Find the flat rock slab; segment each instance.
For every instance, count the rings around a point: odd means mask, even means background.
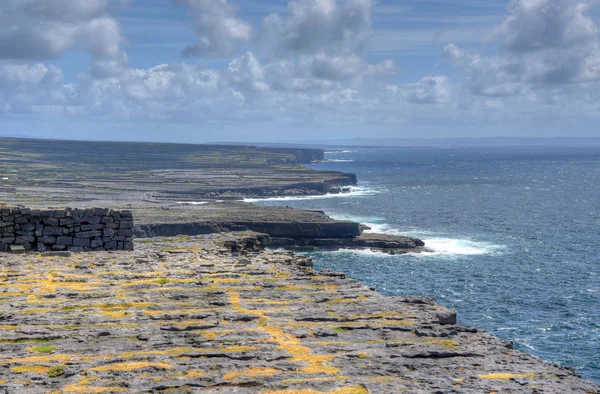
[[[485,331],[456,325],[454,312],[423,298],[385,297],[336,272],[313,273],[306,258],[291,253],[245,249],[254,233],[232,233],[193,237],[164,238],[139,241],[135,252],[103,252],[95,254],[1,256],[0,283],[0,393],[160,393],[332,393],[341,394],[399,392],[422,393],[599,393],[600,385],[580,379],[572,369],[547,364],[532,356],[518,351]],[[231,242],[238,242],[240,253],[231,254]]]

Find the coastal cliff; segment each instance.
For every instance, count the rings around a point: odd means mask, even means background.
[[[581,379],[572,369],[548,364],[479,329],[457,325],[456,313],[423,297],[385,297],[340,273],[312,271],[310,260],[289,252],[264,251],[265,237],[253,232],[213,234],[199,237],[156,238],[137,241],[136,251],[51,256],[35,255],[3,256],[3,270],[0,276],[0,327],[3,361],[0,371],[0,391],[11,393],[124,393],[155,392],[259,393],[360,394],[392,392],[429,393],[455,392],[468,393],[508,392],[513,393],[599,393],[599,385]]]

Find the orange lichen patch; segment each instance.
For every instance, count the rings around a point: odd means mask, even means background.
[[[124,363],[117,363],[103,366],[99,367],[91,368],[90,371],[131,371],[140,370],[148,368],[156,368],[166,370],[174,369],[172,365],[162,362],[126,362]]]
[[[223,379],[228,380],[232,380],[237,378],[241,376],[246,377],[269,377],[281,371],[271,368],[256,368],[252,367],[243,371],[232,371],[223,376]]]
[[[465,379],[466,378],[457,378],[453,379],[453,380],[458,383],[462,383]]]
[[[41,308],[39,309],[30,309],[16,310],[13,312],[17,312],[19,313],[28,315],[33,314],[42,314],[47,313],[53,311],[53,309],[45,308]]]
[[[480,380],[481,379],[490,379],[509,380],[515,378],[527,378],[534,379],[537,375],[533,373],[518,374],[512,373],[491,373],[489,374],[483,375],[479,375]]]
[[[189,370],[183,377],[183,378],[190,379],[197,379],[202,377],[206,375],[206,372],[198,370]]]
[[[0,325],[0,330],[13,331],[18,329],[20,327],[16,325]]]
[[[274,300],[264,299],[259,298],[257,299],[251,299],[245,300],[245,303],[250,304],[256,304],[275,305],[288,305],[292,303],[291,301],[278,300]]]
[[[23,292],[2,292],[0,295],[3,297],[16,297],[23,296],[26,294]]]
[[[55,361],[63,364],[67,362],[76,357],[79,357],[83,359],[87,359],[87,358],[72,354],[52,354],[54,355],[40,356],[32,356],[23,358],[13,359],[8,360],[8,362],[13,363],[46,363]]]
[[[422,340],[422,341],[427,344],[431,344],[443,346],[445,348],[450,349],[454,349],[458,344],[459,343],[453,340],[444,340],[437,338],[426,338]]]
[[[16,373],[36,373],[43,374],[47,373],[50,369],[50,367],[35,365],[28,365],[24,366],[19,366],[11,368],[11,372],[12,371]]]
[[[297,384],[315,382],[337,381],[344,381],[348,379],[348,377],[346,376],[336,376],[334,377],[321,377],[317,378],[295,379],[289,379],[283,380],[283,383],[293,384]]]
[[[4,385],[5,384],[9,382],[5,380],[4,380],[0,380],[0,385]]]
[[[371,378],[366,380],[366,382],[373,382],[382,383],[386,383],[398,380],[402,380],[402,378],[395,377],[381,376],[379,377]]]
[[[102,387],[86,386],[82,386],[78,384],[73,384],[75,385],[70,385],[63,388],[55,394],[64,393],[78,393],[82,394],[95,393],[122,392],[128,392],[128,390],[120,387]]]
[[[294,336],[285,332],[281,326],[271,325],[267,317],[267,311],[261,310],[246,309],[241,304],[241,299],[239,294],[230,290],[228,293],[230,303],[235,311],[242,314],[259,315],[259,326],[272,337],[267,341],[278,343],[280,349],[284,350],[294,356],[289,361],[309,364],[301,368],[300,372],[311,375],[322,374],[335,374],[341,371],[339,368],[325,365],[336,357],[336,355],[315,355],[310,348],[301,345],[301,341]]]
[[[105,311],[106,312],[102,312],[102,314],[110,318],[112,318],[116,319],[125,317],[127,314],[127,312],[125,311],[115,311],[111,312]]]

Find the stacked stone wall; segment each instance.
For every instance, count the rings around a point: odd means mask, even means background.
[[[48,251],[71,251],[75,252],[94,251],[133,250],[133,216],[131,211],[119,211],[100,208],[75,209],[69,208],[58,210],[36,210],[20,207],[14,208],[0,207],[0,251],[33,250],[41,252]]]

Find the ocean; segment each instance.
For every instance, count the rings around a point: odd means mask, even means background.
[[[516,347],[551,362],[574,367],[586,378],[600,381],[600,147],[493,147],[489,148],[383,148],[333,149],[326,153],[327,162],[310,165],[314,169],[333,170],[358,174],[359,185],[349,194],[294,198],[278,198],[252,201],[263,204],[325,210],[333,218],[353,220],[369,225],[373,232],[421,237],[434,252],[393,256],[367,251],[349,251],[311,253],[317,270],[330,269],[343,272],[385,294],[429,296],[440,303],[457,310],[459,323],[485,329],[506,340],[513,341]]]

